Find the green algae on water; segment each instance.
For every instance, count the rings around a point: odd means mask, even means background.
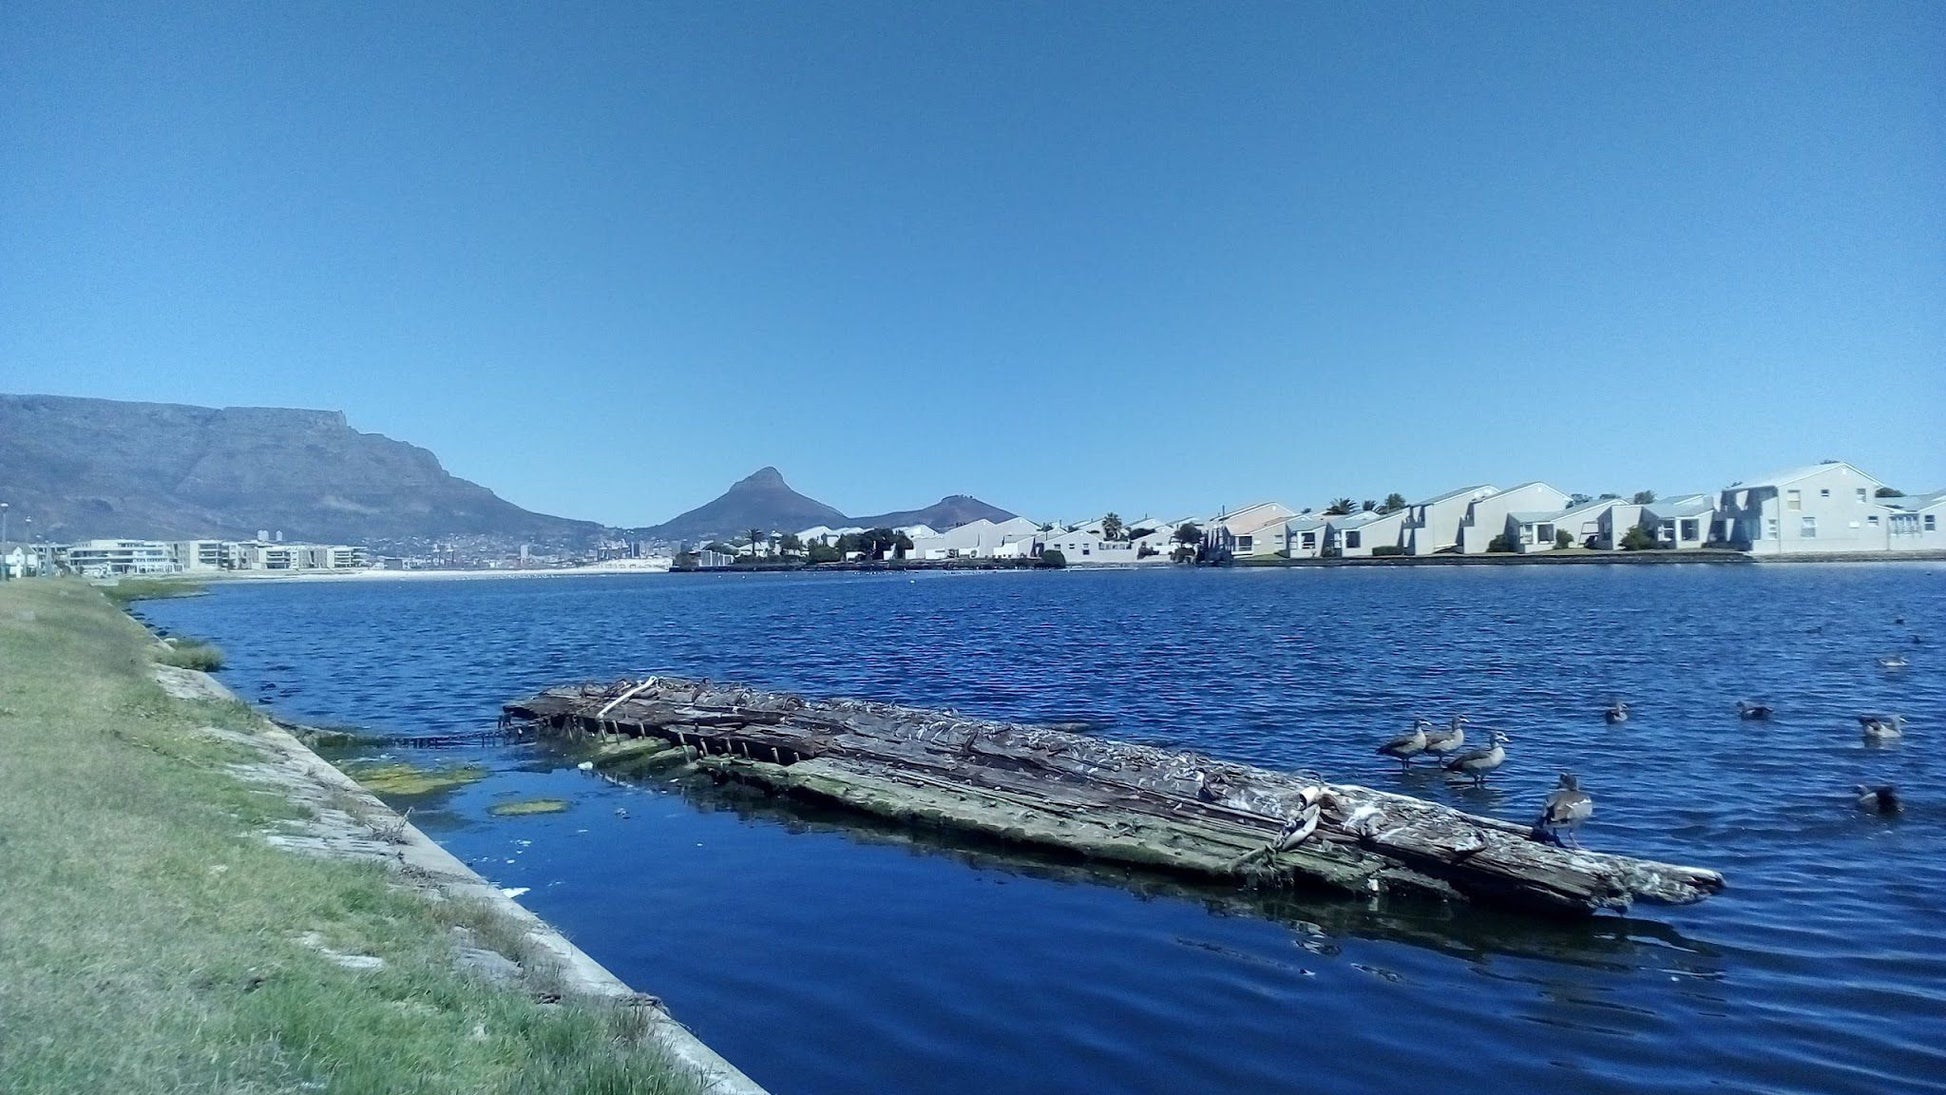
[[[489,807],[489,813],[495,816],[515,816],[564,812],[569,808],[569,802],[559,799],[544,798],[500,803]]]
[[[385,762],[355,765],[348,768],[348,773],[365,788],[381,795],[412,796],[431,794],[449,790],[479,781],[489,773],[482,765],[466,765],[443,768],[423,768],[407,762]]]

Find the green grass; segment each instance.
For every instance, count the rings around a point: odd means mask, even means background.
[[[429,902],[376,866],[320,861],[274,850],[259,833],[294,808],[239,782],[223,767],[245,756],[197,731],[207,725],[254,731],[259,722],[244,704],[172,701],[150,680],[151,641],[96,590],[75,580],[0,584],[0,1079],[0,1091],[50,1093],[141,1092],[650,1092],[694,1090],[656,1053],[640,1046],[640,1016],[592,1005],[546,1006],[521,987],[495,988],[453,966],[452,928],[481,913]],[[338,967],[298,937],[316,931],[335,950],[383,957],[383,970],[362,973]]]
[[[223,651],[214,644],[201,640],[185,638],[175,638],[156,651],[154,659],[168,665],[206,672],[213,672],[221,668],[224,663]]]

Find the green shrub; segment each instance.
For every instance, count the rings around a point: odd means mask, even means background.
[[[1043,551],[1039,557],[1039,566],[1047,568],[1064,568],[1068,565],[1064,555],[1061,551],[1054,549],[1048,549]]]
[[[1514,551],[1514,545],[1512,539],[1504,533],[1491,539],[1487,548],[1487,553],[1508,553]]]
[[[1574,544],[1574,536],[1565,530],[1558,530],[1555,539],[1555,544],[1557,548],[1562,549],[1571,548]]]
[[[103,588],[104,595],[113,603],[124,606],[137,600],[174,598],[199,595],[206,591],[202,583],[180,579],[124,578],[114,584]]]
[[[181,668],[210,672],[220,669],[224,663],[223,653],[216,645],[199,640],[183,638],[168,642],[156,655],[156,660],[165,664]]]
[[[1370,553],[1374,556],[1402,556],[1406,553],[1403,545],[1390,544],[1375,546]]]
[[[1657,546],[1655,539],[1646,529],[1639,525],[1630,528],[1625,535],[1621,543],[1621,549],[1629,551],[1651,550]]]

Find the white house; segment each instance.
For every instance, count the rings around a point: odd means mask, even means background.
[[[1891,551],[1946,550],[1946,530],[1940,527],[1946,521],[1946,491],[1937,491],[1929,494],[1916,496],[1898,496],[1879,499],[1886,509],[1887,547]]]
[[[1459,529],[1458,545],[1461,552],[1467,554],[1485,554],[1493,540],[1506,532],[1508,515],[1515,512],[1540,514],[1557,513],[1568,508],[1569,495],[1542,482],[1530,482],[1471,501]]]
[[[1711,541],[1743,549],[1757,555],[1875,552],[1889,551],[1893,509],[1875,495],[1883,483],[1846,462],[1835,461],[1794,469],[1734,485],[1721,491]]]
[[[1153,529],[1147,535],[1131,538],[1138,561],[1151,560],[1162,562],[1168,561],[1179,546],[1175,540],[1176,533],[1185,524],[1195,525],[1200,529],[1206,523],[1204,519],[1191,516],[1164,522],[1145,521],[1139,526]]]
[[[982,518],[931,537],[913,537],[913,547],[907,554],[912,559],[940,559],[978,557],[1004,557],[999,550],[1009,545],[1024,541],[1031,542],[1040,536],[1040,527],[1034,522],[1020,517],[998,523]],[[1014,555],[1032,548],[1023,548],[1007,553]]]
[[[74,571],[90,577],[173,573],[179,570],[171,544],[153,541],[96,539],[70,544],[66,551],[66,565]]]
[[[1326,531],[1324,550],[1341,557],[1370,557],[1378,547],[1398,547],[1403,533],[1407,510],[1401,509],[1388,514],[1369,511],[1340,516],[1334,515],[1325,517]]]
[[[1064,531],[1054,530],[1041,533],[1039,539],[1039,554],[1049,550],[1058,550],[1069,566],[1085,565],[1122,564],[1135,562],[1136,545],[1126,540],[1106,540],[1097,532],[1085,531],[1085,526],[1080,529]]]
[[[1324,550],[1328,527],[1326,519],[1316,514],[1300,514],[1286,522],[1283,529],[1283,551],[1289,559],[1319,558]]]
[[[1425,555],[1456,548],[1459,542],[1460,528],[1472,504],[1499,492],[1495,486],[1483,484],[1457,489],[1411,505],[1406,510],[1403,545],[1408,554]]]
[[[1644,528],[1660,547],[1679,550],[1699,549],[1707,543],[1714,523],[1716,500],[1706,494],[1691,494],[1657,501],[1643,505],[1639,525]]]
[[[1205,548],[1213,558],[1227,554],[1241,557],[1272,554],[1281,547],[1281,523],[1296,515],[1294,511],[1276,502],[1262,502],[1219,516],[1203,526]]]

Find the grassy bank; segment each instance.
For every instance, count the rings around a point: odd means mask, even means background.
[[[169,699],[150,677],[155,644],[97,590],[77,581],[16,581],[0,587],[0,1092],[286,1091],[373,1092],[645,1092],[690,1090],[656,1052],[639,1045],[639,1021],[622,1010],[542,1004],[520,984],[498,987],[456,966],[453,925],[477,922],[477,910],[440,909],[378,867],[305,858],[268,847],[260,833],[295,810],[284,798],[250,789],[225,770],[242,752],[198,732],[208,725],[255,732],[257,717],[241,704]],[[326,951],[382,958],[380,970],[345,969]]]

